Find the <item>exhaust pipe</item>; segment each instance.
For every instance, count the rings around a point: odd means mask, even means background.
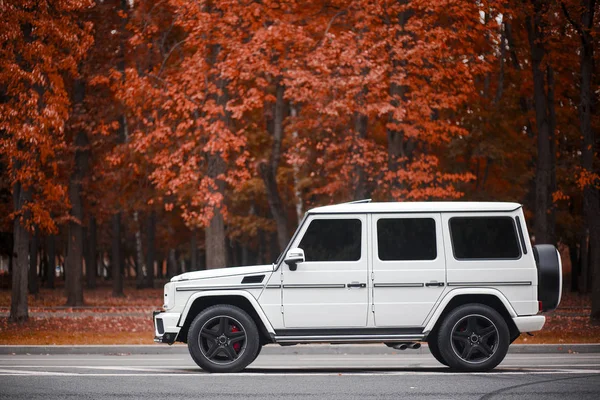
[[[417,342],[400,342],[398,343],[394,343],[394,344],[389,347],[391,347],[398,350],[415,349],[414,350],[421,348],[421,344]]]

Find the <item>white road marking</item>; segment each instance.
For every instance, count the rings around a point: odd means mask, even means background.
[[[39,375],[58,376],[71,375],[71,373],[54,372],[38,371],[16,370],[8,370],[0,369],[0,375],[3,376],[9,375],[24,376],[30,376],[34,375],[35,376]]]
[[[457,372],[407,371],[375,372],[345,372],[341,373],[333,372],[318,373],[312,372],[308,373],[286,372],[275,372],[271,373],[267,372],[262,373],[258,372],[230,373],[190,373],[186,374],[176,373],[97,373],[61,373],[55,372],[23,371],[15,372],[7,370],[0,370],[0,376],[11,376],[15,377],[30,376],[65,376],[88,377],[180,377],[217,377],[221,376],[226,377],[243,377],[266,376],[300,377],[309,376],[342,376],[346,375],[359,376],[406,376],[459,375],[463,376],[466,374]],[[600,374],[600,370],[570,370],[543,371],[519,371],[476,373],[470,373],[469,375],[487,376],[498,375],[556,375],[560,374],[587,375]]]
[[[108,355],[101,358],[89,358],[84,355],[75,355],[75,357],[65,358],[57,358],[49,356],[42,357],[24,356],[0,356],[0,362],[12,360],[17,361],[72,361],[84,361],[88,362],[93,361],[104,361],[114,359],[123,359],[123,357],[131,357],[129,356],[124,356]],[[144,362],[151,361],[181,361],[186,358],[191,358],[188,354],[186,357],[174,358],[140,358],[139,360]],[[76,357],[81,356],[83,357]]]

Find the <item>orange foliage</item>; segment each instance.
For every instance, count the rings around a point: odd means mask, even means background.
[[[70,151],[65,133],[65,121],[69,118],[71,110],[69,90],[72,79],[78,75],[78,64],[84,57],[92,42],[90,23],[79,23],[78,12],[93,6],[92,0],[57,0],[53,1],[9,0],[0,3],[0,41],[0,85],[1,89],[0,114],[0,155],[7,166],[7,174],[12,185],[21,185],[22,189],[31,192],[32,200],[26,203],[15,217],[22,217],[27,211],[31,212],[31,219],[25,222],[31,230],[35,226],[44,232],[56,232],[57,227],[51,213],[65,213],[67,203],[67,188],[61,172],[66,153]]]
[[[3,173],[0,192],[19,184],[31,189],[32,198],[19,213],[32,212],[30,223],[55,234],[65,223],[68,209],[67,183],[73,164],[72,132],[85,131],[91,143],[90,167],[82,185],[86,216],[98,219],[100,241],[106,251],[112,235],[106,220],[117,211],[157,214],[157,253],[163,257],[172,249],[178,249],[179,261],[187,257],[191,230],[207,226],[217,208],[224,214],[228,239],[253,251],[262,263],[270,256],[275,225],[260,167],[271,162],[277,88],[283,88],[283,130],[275,180],[288,222],[308,207],[353,199],[359,195],[381,200],[508,200],[526,203],[526,210],[535,210],[532,190],[536,159],[536,134],[527,21],[532,6],[519,1],[343,0],[265,0],[261,1],[115,0],[9,0],[0,3],[0,154]],[[578,37],[557,2],[553,2],[543,17],[546,27],[544,67],[552,67],[555,76],[556,134],[556,187],[553,196],[560,238],[580,243],[582,190],[598,184],[598,170],[583,170],[580,165]],[[85,83],[85,96],[74,109],[71,98],[75,78]],[[140,228],[124,217],[125,245],[131,244],[127,234]],[[568,0],[564,6],[578,18],[579,2]],[[12,212],[10,196],[4,196],[1,211]],[[600,118],[594,114],[592,124],[598,132]],[[595,25],[591,37],[599,38]]]

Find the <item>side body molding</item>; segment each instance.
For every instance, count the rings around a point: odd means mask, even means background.
[[[452,299],[461,295],[492,295],[500,300],[512,318],[517,317],[517,314],[508,300],[499,290],[488,288],[458,288],[449,291],[442,299],[428,319],[424,329],[424,333],[427,334],[433,329],[443,311]]]
[[[202,297],[229,296],[239,296],[248,300],[261,320],[268,333],[272,334],[276,333],[259,304],[255,297],[251,295],[248,291],[242,290],[213,290],[209,291],[200,291],[191,295],[187,302],[177,326],[182,327],[195,300]]]

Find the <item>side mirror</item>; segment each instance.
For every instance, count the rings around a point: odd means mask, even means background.
[[[293,248],[288,251],[284,260],[285,263],[288,264],[289,268],[291,271],[295,271],[297,268],[297,264],[305,261],[305,257],[304,252],[301,248]]]

